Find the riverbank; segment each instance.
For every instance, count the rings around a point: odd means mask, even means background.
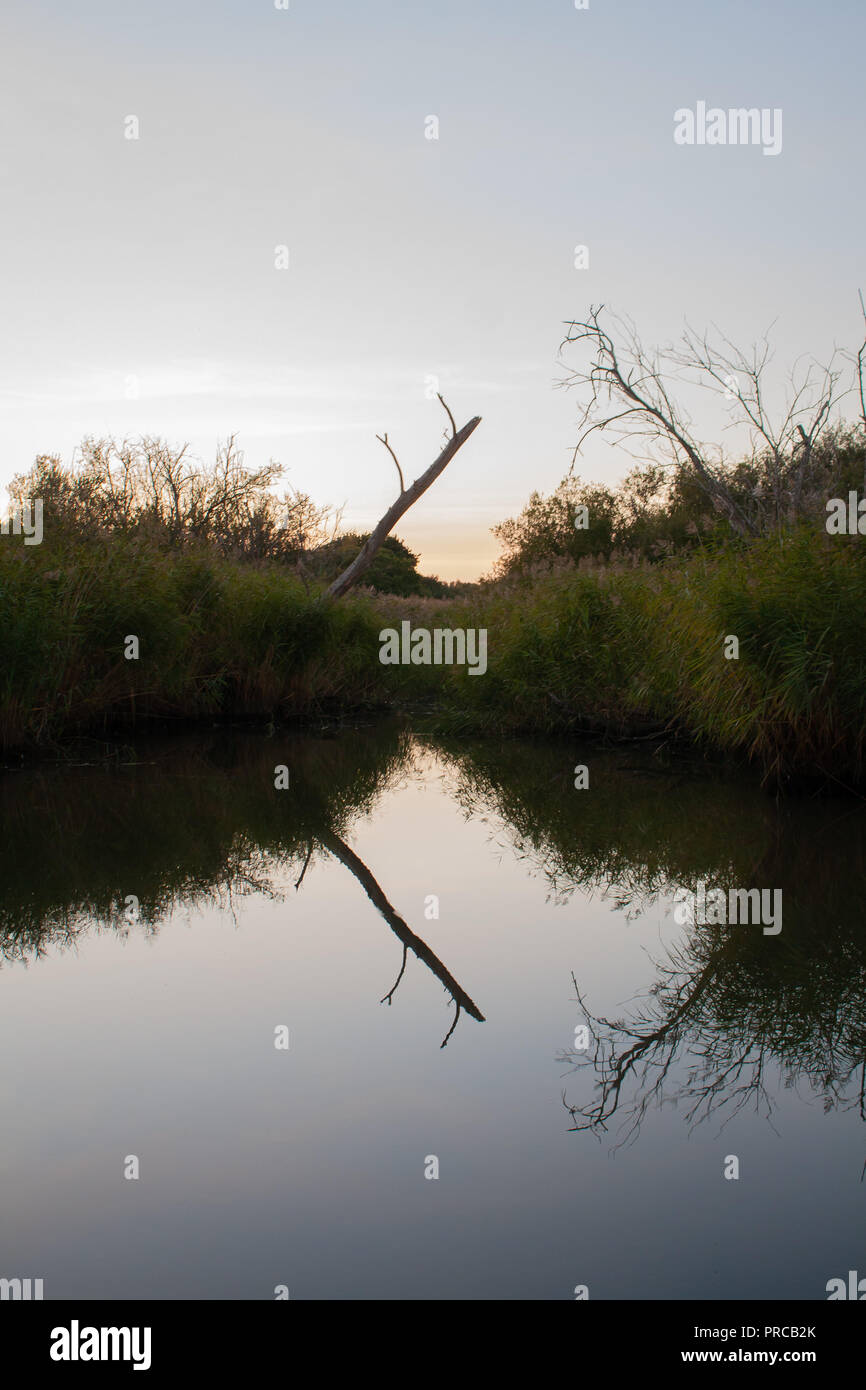
[[[461,599],[401,599],[362,592],[323,604],[317,589],[278,566],[239,565],[209,554],[170,554],[131,540],[24,548],[9,537],[0,548],[0,744],[4,752],[55,746],[74,735],[116,733],[159,720],[311,721],[325,714],[371,709],[415,712],[445,731],[551,734],[677,735],[709,751],[750,761],[768,783],[819,777],[851,788],[864,785],[866,657],[866,571],[857,539],[807,531],[639,567],[565,568],[486,586]],[[466,665],[382,664],[380,632],[409,621],[414,629],[487,630],[485,671]]]

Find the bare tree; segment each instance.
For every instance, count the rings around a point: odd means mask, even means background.
[[[842,373],[836,365],[836,353],[825,368],[812,362],[798,375],[795,368],[783,419],[775,425],[765,402],[764,377],[771,353],[766,336],[747,356],[716,331],[715,342],[687,328],[678,345],[662,352],[644,349],[632,322],[611,316],[613,332],[601,325],[602,306],[592,307],[586,320],[570,322],[559,352],[576,343],[589,346],[591,362],[569,372],[560,385],[581,387],[586,391],[575,458],[593,431],[613,430],[618,442],[640,438],[661,447],[666,460],[686,469],[739,536],[755,535],[760,531],[763,488],[756,489],[754,509],[736,497],[726,476],[723,450],[710,448],[695,437],[685,408],[674,398],[674,384],[687,380],[724,394],[738,423],[750,432],[752,461],[760,460],[771,481],[773,519],[778,524],[799,514],[803,487],[817,439],[829,423]]]
[[[404,484],[404,476],[397,456],[389,442],[387,434],[377,437],[389,452],[396,466],[400,483],[400,494],[378,523],[353,561],[333,582],[324,594],[324,598],[338,598],[355,585],[370,566],[377,552],[400,518],[429,488],[480,423],[481,417],[475,416],[458,431],[452,413],[440,394],[438,398],[448,416],[451,433],[447,443],[433,463],[407,489]]]
[[[704,382],[722,391],[749,430],[753,459],[762,455],[768,466],[772,488],[772,515],[778,526],[786,515],[793,522],[799,514],[803,487],[817,439],[828,424],[842,373],[835,365],[837,353],[823,368],[810,359],[800,371],[795,364],[789,376],[790,387],[783,417],[775,424],[765,403],[764,376],[772,355],[767,335],[745,355],[720,333],[714,344],[705,333],[701,338],[688,327],[682,336],[682,348],[672,354],[672,360],[687,371],[697,370]],[[786,478],[792,472],[786,494]]]

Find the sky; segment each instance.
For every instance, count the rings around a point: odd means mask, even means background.
[[[46,452],[71,462],[83,437],[160,435],[210,461],[221,439],[234,432],[250,466],[278,459],[290,485],[343,510],[343,525],[368,530],[395,497],[396,471],[376,435],[387,431],[409,482],[432,461],[444,441],[440,389],[460,425],[477,413],[483,424],[396,531],[420,555],[423,572],[471,580],[489,569],[499,550],[489,528],[520,510],[533,490],[552,491],[571,464],[581,399],[560,387],[563,326],[597,302],[632,318],[648,346],[715,324],[745,348],[773,325],[775,390],[796,358],[856,347],[863,336],[857,292],[865,288],[862,69],[866,16],[861,0],[729,0],[592,0],[580,11],[572,0],[290,1],[286,10],[267,0],[78,0],[75,5],[35,0],[4,16],[0,36],[0,486]],[[674,112],[698,105],[782,110],[782,150],[768,157],[759,145],[676,145]],[[582,477],[614,484],[635,461],[597,435],[576,465]],[[695,430],[718,431],[718,419],[697,411]],[[589,268],[575,267],[575,246],[588,247]],[[276,247],[287,247],[288,269],[278,268]]]

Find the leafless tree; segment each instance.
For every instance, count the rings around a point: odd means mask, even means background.
[[[771,513],[776,526],[786,517],[793,522],[799,514],[804,480],[807,475],[815,443],[830,421],[832,408],[837,399],[842,371],[836,364],[838,353],[834,353],[829,364],[823,367],[811,360],[796,364],[789,375],[789,390],[782,418],[775,423],[765,400],[764,378],[773,354],[767,334],[745,354],[720,333],[713,342],[706,333],[701,337],[688,327],[683,334],[681,348],[672,354],[672,360],[687,372],[697,372],[703,384],[723,392],[741,422],[749,429],[752,459],[762,457],[770,476],[772,492]]]
[[[772,516],[776,525],[799,514],[803,489],[816,441],[829,423],[842,376],[836,353],[825,368],[809,361],[804,370],[794,370],[784,416],[775,424],[766,405],[764,380],[771,353],[766,337],[746,355],[716,330],[714,340],[686,328],[678,344],[663,351],[645,349],[632,322],[610,315],[611,330],[600,321],[604,306],[592,307],[586,320],[570,322],[559,352],[579,343],[590,350],[590,362],[568,371],[560,385],[580,388],[584,393],[575,458],[594,431],[612,431],[618,443],[640,439],[660,448],[665,461],[686,469],[740,537],[759,533],[766,518],[762,487],[757,487],[754,508],[735,496],[726,473],[724,451],[697,440],[686,410],[674,393],[687,382],[720,392],[731,407],[735,422],[749,432],[753,460],[761,459],[762,471],[769,474]]]

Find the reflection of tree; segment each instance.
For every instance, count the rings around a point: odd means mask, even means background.
[[[651,992],[658,1007],[655,1011],[647,1010],[629,1024],[595,1016],[588,1010],[572,975],[591,1045],[576,1064],[590,1066],[595,1074],[596,1099],[582,1107],[565,1104],[575,1122],[573,1129],[605,1130],[619,1107],[630,1082],[637,1095],[627,1121],[625,1138],[633,1136],[651,1103],[662,1104],[664,1084],[688,1033],[690,1024],[699,1015],[703,998],[712,983],[714,964],[713,959],[701,968],[676,970],[675,965],[664,969],[662,979]],[[721,1076],[704,1086],[694,1077],[679,1090],[693,1101],[686,1117],[690,1121],[696,1121],[702,1108],[724,1103],[723,1079],[733,1070],[740,1073],[747,1062],[743,1055],[723,1069]],[[745,1088],[739,1103],[744,1103],[755,1083],[760,1087],[760,1069]],[[577,1052],[561,1053],[561,1061],[578,1058]]]
[[[727,1119],[748,1104],[770,1116],[773,1096],[766,1079],[781,1074],[787,1087],[804,1078],[824,1100],[825,1110],[855,1108],[866,1121],[866,959],[862,934],[853,941],[847,932],[826,932],[823,939],[768,942],[754,926],[701,927],[659,967],[659,978],[629,1021],[593,1016],[574,981],[590,1042],[586,1051],[559,1054],[593,1079],[593,1098],[577,1105],[562,1097],[577,1130],[604,1131],[618,1113],[624,1142],[635,1137],[648,1108],[672,1102],[683,1106],[686,1122],[693,1125],[716,1114]]]
[[[784,927],[779,937],[764,937],[759,928],[696,927],[662,968],[642,1012],[623,1022],[588,1017],[593,1042],[580,1070],[599,1084],[591,1104],[570,1096],[576,1126],[596,1128],[678,1094],[693,1119],[753,1101],[768,1107],[773,1068],[793,1084],[801,1078],[831,1106],[864,1106],[866,1039],[866,929],[860,899],[866,876],[866,820],[855,805],[795,797],[775,803],[736,773],[712,775],[670,752],[659,758],[633,748],[624,753],[526,741],[475,740],[432,745],[451,790],[467,816],[487,822],[494,838],[548,884],[555,902],[598,891],[634,915],[678,885],[770,886],[784,890]],[[395,997],[411,950],[444,986],[459,1014],[482,1015],[439,960],[397,913],[370,871],[350,848],[353,823],[415,771],[413,739],[394,721],[359,730],[269,739],[228,734],[148,746],[141,766],[43,770],[0,777],[0,821],[3,827],[0,959],[36,957],[50,945],[70,944],[81,931],[130,929],[123,919],[124,895],[139,896],[140,928],[155,931],[171,912],[213,903],[228,908],[244,893],[283,895],[289,882],[306,883],[322,851],[335,855],[353,874],[404,947],[401,969],[383,1002]],[[578,760],[590,764],[590,791],[575,790],[571,771]],[[291,791],[273,789],[276,762],[291,765]],[[286,916],[298,895],[287,893]]]
[[[462,1009],[479,1022],[485,1019],[472,1000],[462,989],[428,946],[414,934],[391,905],[372,873],[344,841],[334,834],[324,834],[319,837],[322,844],[357,878],[371,901],[403,944],[402,964],[396,982],[380,1002],[390,1002],[405,972],[408,949],[412,951],[444,985],[455,1004],[455,1018],[440,1047],[445,1047],[456,1027]]]
[[[138,897],[138,927],[154,932],[172,913],[214,907],[230,911],[239,899],[255,893],[282,898],[284,871],[302,862],[322,829],[343,833],[353,818],[369,812],[406,766],[411,747],[402,729],[385,723],[360,737],[290,736],[277,740],[238,736],[224,730],[208,739],[154,741],[140,746],[140,762],[127,750],[123,763],[107,761],[84,769],[67,766],[38,768],[24,776],[0,776],[0,821],[3,827],[3,868],[0,898],[0,959],[29,959],[52,945],[70,944],[83,932],[129,930],[123,903],[129,893]],[[291,765],[291,792],[276,792],[273,766],[280,761]]]
[[[489,739],[475,740],[467,750],[450,741],[446,752],[454,794],[468,815],[485,820],[495,838],[548,882],[554,902],[565,904],[574,893],[600,893],[634,918],[679,886],[771,886],[783,890],[785,923],[779,937],[764,937],[759,926],[699,926],[659,967],[656,982],[628,1020],[594,1017],[578,991],[591,1043],[585,1053],[563,1053],[593,1090],[590,1098],[565,1098],[576,1128],[601,1132],[616,1119],[633,1138],[648,1108],[668,1102],[682,1104],[691,1124],[713,1114],[728,1117],[750,1103],[769,1113],[780,1074],[787,1087],[804,1081],[829,1109],[855,1108],[866,1120],[866,930],[860,897],[866,877],[866,819],[858,802],[794,797],[775,803],[734,772],[713,775],[669,752],[660,756],[628,751]],[[574,790],[571,773],[575,761],[590,765],[590,791]]]
[[[413,744],[399,724],[386,723],[344,738],[307,736],[289,739],[279,756],[291,764],[291,793],[274,791],[275,743],[259,738],[235,738],[225,733],[208,745],[202,740],[153,745],[148,762],[89,767],[84,775],[68,768],[61,779],[54,768],[14,783],[0,781],[0,802],[7,850],[0,903],[0,961],[38,959],[51,947],[69,947],[88,932],[103,931],[127,935],[133,927],[153,935],[173,912],[218,908],[236,918],[237,901],[255,894],[284,902],[283,885],[288,872],[300,890],[320,845],[349,869],[404,946],[403,969],[385,999],[390,1002],[402,978],[409,949],[439,978],[455,1003],[455,1017],[442,1046],[448,1042],[462,1011],[481,1022],[484,1016],[424,941],[397,914],[369,869],[348,846],[341,832],[360,814],[367,813],[412,765]],[[134,916],[125,906],[127,893],[139,899]]]

